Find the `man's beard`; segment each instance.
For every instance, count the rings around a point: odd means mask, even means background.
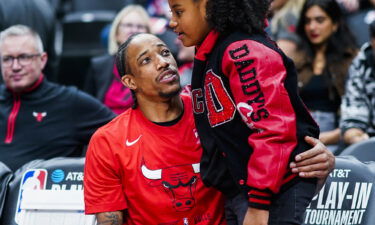
[[[171,98],[176,96],[179,95],[182,89],[182,88],[183,87],[179,86],[180,87],[175,90],[167,93],[159,91],[161,92],[158,93],[160,97],[165,98]]]

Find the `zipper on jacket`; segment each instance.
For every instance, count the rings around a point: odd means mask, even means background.
[[[15,94],[14,95],[14,102],[13,107],[10,114],[8,118],[7,129],[6,137],[4,142],[8,144],[12,142],[14,134],[15,123],[19,110],[21,102],[20,100],[20,96]]]

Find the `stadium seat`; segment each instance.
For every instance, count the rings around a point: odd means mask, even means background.
[[[134,1],[128,0],[72,0],[72,10],[75,11],[95,10],[109,10],[118,11],[127,4],[128,4]]]
[[[335,168],[327,179],[326,183],[317,195],[313,199],[309,207],[307,208],[304,220],[304,225],[358,225],[374,225],[375,217],[375,195],[374,191],[375,171],[375,162],[361,162],[352,156],[338,156],[336,159],[336,163]]]
[[[91,58],[108,52],[106,46],[101,43],[101,33],[104,27],[112,22],[115,16],[115,11],[81,11],[68,14],[62,19],[62,48],[58,76],[58,82],[67,85],[73,85],[82,88]]]
[[[94,56],[106,52],[106,48],[101,43],[100,37],[102,29],[107,25],[111,23],[115,16],[115,12],[111,11],[81,11],[68,14],[64,17],[62,22],[63,30],[63,50],[62,54],[65,56],[76,56],[89,55]]]
[[[62,1],[63,0],[48,0],[50,4],[56,13],[59,9],[60,6],[61,8]]]
[[[1,218],[5,200],[7,189],[9,182],[12,176],[12,172],[11,171],[4,163],[0,162],[0,218]]]
[[[59,225],[95,225],[95,215],[84,215],[84,203],[83,190],[43,190],[23,189],[22,196],[22,202],[20,206],[21,210],[20,214],[22,214],[19,219],[19,225],[52,225],[50,224]]]
[[[83,210],[83,172],[84,158],[71,158],[61,157],[48,160],[35,160],[25,165],[16,171],[12,180],[9,185],[4,207],[3,216],[1,219],[0,224],[7,225],[56,225],[89,225],[93,224],[94,216],[85,216]],[[62,219],[68,215],[68,220]],[[27,218],[34,218],[32,220]]]
[[[342,156],[351,155],[357,158],[358,160],[363,161],[375,161],[375,137],[374,137],[367,140],[351,145],[343,150],[339,155]]]

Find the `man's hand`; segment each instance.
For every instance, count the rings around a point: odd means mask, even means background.
[[[300,177],[307,178],[314,178],[314,177],[318,178],[317,188],[317,192],[322,188],[330,172],[334,169],[335,163],[335,158],[333,154],[326,147],[322,142],[317,139],[307,136],[305,138],[306,142],[313,146],[313,148],[296,156],[295,161],[290,164],[293,173],[298,173]]]
[[[335,158],[333,154],[326,147],[322,142],[317,139],[307,136],[305,138],[306,142],[313,146],[313,148],[296,156],[295,161],[290,164],[293,173],[298,173],[300,177],[309,178],[313,178],[315,177],[321,179],[325,179],[334,168],[335,164]]]
[[[243,225],[266,225],[268,224],[269,212],[270,211],[258,209],[252,208],[249,207],[246,213],[244,220]]]
[[[109,212],[97,213],[96,216],[97,221],[97,225],[122,225],[123,223],[123,215],[122,211],[112,211],[114,212]]]

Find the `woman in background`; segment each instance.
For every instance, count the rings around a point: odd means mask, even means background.
[[[299,18],[301,10],[305,0],[275,0],[271,3],[270,10],[272,16],[270,24],[271,37],[276,41],[279,47],[283,50],[285,54],[289,56],[292,51],[293,53],[296,49],[299,41],[299,37],[296,33],[296,28]]]
[[[130,89],[127,88],[121,83],[120,76],[115,65],[115,55],[120,45],[127,40],[129,36],[135,33],[150,32],[150,19],[145,9],[139,5],[129,5],[120,11],[115,18],[111,26],[108,43],[109,45],[108,50],[108,54],[96,57],[91,60],[91,66],[85,83],[84,90],[100,100],[114,112],[118,115],[133,105],[133,98]]]
[[[302,10],[297,28],[297,33],[301,41],[296,52],[292,56],[295,62],[298,71],[299,81],[300,95],[311,112],[312,115],[320,127],[321,132],[320,139],[325,145],[332,145],[327,147],[334,152],[340,139],[340,130],[338,126],[339,108],[344,91],[345,81],[349,65],[357,52],[354,38],[344,22],[343,16],[339,6],[335,0],[306,0]]]

